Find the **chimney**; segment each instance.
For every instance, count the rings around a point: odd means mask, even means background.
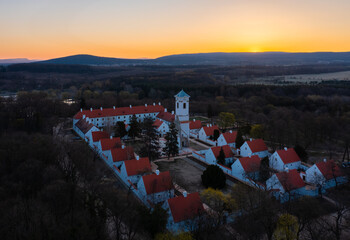
[[[92,111],[92,108],[90,108],[90,111]]]
[[[252,141],[252,138],[250,138],[250,141]]]
[[[130,108],[132,108],[132,105],[129,105]]]
[[[89,121],[89,117],[86,117],[86,121],[90,122]]]
[[[287,151],[287,147],[284,147],[284,150]]]
[[[115,110],[115,106],[113,106],[114,111]]]
[[[160,105],[161,105],[161,102],[157,103]]]
[[[233,133],[233,131],[231,130],[228,132]]]
[[[287,172],[289,172],[289,168],[287,167],[285,167],[285,172],[289,173]]]
[[[80,112],[82,112],[82,108],[80,108]]]
[[[155,103],[153,103],[153,106],[155,106]]]
[[[187,191],[183,191],[183,195],[186,199],[187,195]]]
[[[84,113],[83,118],[84,120],[86,116],[86,115]]]
[[[139,160],[140,159],[138,155],[136,156],[136,160]]]
[[[210,127],[212,127],[212,124],[210,124]]]
[[[166,109],[165,107],[164,112],[167,112],[167,108]]]
[[[194,122],[197,120],[193,119],[193,123]]]
[[[207,124],[207,127],[209,127],[209,124]]]
[[[249,152],[248,157],[251,158],[252,154],[250,153]]]
[[[327,162],[327,159],[325,158],[322,160],[325,162]]]
[[[157,168],[156,173],[156,175],[159,175],[160,172]]]
[[[122,149],[125,149],[125,145],[122,145]]]
[[[101,112],[103,109],[101,106],[100,108]]]
[[[174,114],[174,111],[170,112],[173,114]]]
[[[110,139],[113,139],[113,136],[110,136]]]
[[[145,104],[145,107],[147,107],[147,104]]]

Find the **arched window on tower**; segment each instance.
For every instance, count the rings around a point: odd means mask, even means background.
[[[186,109],[186,103],[183,103],[183,108]]]

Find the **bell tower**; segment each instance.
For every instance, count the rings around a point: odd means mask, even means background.
[[[190,96],[182,90],[178,93],[178,94],[174,96],[175,98],[175,115],[179,117],[180,122],[187,121],[189,121],[189,100]]]

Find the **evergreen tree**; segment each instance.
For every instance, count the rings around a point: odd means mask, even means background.
[[[211,118],[213,116],[213,112],[211,104],[209,104],[207,108],[207,114],[208,118]]]
[[[209,165],[206,170],[205,170],[201,176],[202,181],[203,185],[207,188],[210,187],[216,189],[221,189],[225,187],[226,183],[226,177],[224,173],[221,168],[215,165]]]
[[[222,146],[219,154],[219,155],[217,159],[217,163],[222,164],[220,165],[225,165],[225,157],[226,159],[225,154],[223,149]]]
[[[236,148],[239,148],[243,145],[244,141],[243,137],[242,136],[242,131],[239,129],[238,128],[236,139]]]
[[[269,159],[270,158],[266,157],[262,159],[260,164],[259,175],[259,181],[261,182],[265,182],[268,178],[269,180],[270,174],[269,163]]]
[[[170,156],[174,156],[178,154],[179,152],[179,148],[177,139],[178,137],[178,131],[174,123],[171,123],[170,128],[169,126],[169,131],[166,135],[165,137],[166,141],[165,146],[163,149],[163,150],[166,154],[168,157],[169,160]]]
[[[216,129],[215,128],[213,135],[213,140],[215,141],[219,138],[220,134],[220,131]]]
[[[308,158],[308,155],[306,151],[303,147],[298,144],[296,144],[294,148],[295,151],[300,158],[302,160],[300,161],[307,162]]]
[[[145,118],[143,124],[143,139],[144,145],[141,149],[141,155],[145,157],[149,157],[150,160],[154,160],[158,158],[159,158],[160,155],[159,138],[157,131],[153,125],[153,121],[152,118]]]
[[[120,138],[124,137],[127,133],[124,122],[120,121],[118,121],[115,127],[115,135],[116,137],[120,137]]]
[[[137,118],[136,115],[133,115],[131,119],[130,124],[129,136],[133,137],[134,138],[138,136],[139,136],[141,130],[140,125],[140,123],[139,123]]]

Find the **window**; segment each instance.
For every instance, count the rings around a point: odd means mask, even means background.
[[[183,103],[183,108],[186,109],[186,103]]]
[[[179,103],[177,103],[177,108],[179,108]]]

